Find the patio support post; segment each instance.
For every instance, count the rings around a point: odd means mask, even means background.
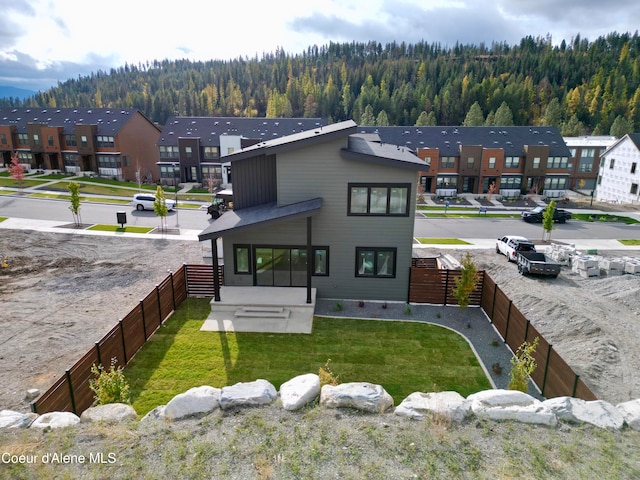
[[[212,252],[213,275],[214,291],[214,301],[219,302],[221,301],[220,294],[220,285],[218,271],[219,265],[218,267],[217,246],[217,238],[211,238]]]
[[[307,296],[306,303],[308,304],[312,303],[311,292],[311,285],[313,264],[314,260],[313,256],[312,241],[312,218],[310,215],[307,219],[307,282],[306,280],[307,288]]]

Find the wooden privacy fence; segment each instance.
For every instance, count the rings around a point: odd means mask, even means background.
[[[177,272],[171,273],[143,299],[79,360],[42,395],[31,403],[31,411],[41,414],[53,411],[70,411],[79,414],[92,405],[94,398],[88,382],[95,377],[90,371],[93,364],[102,364],[106,369],[111,365],[112,359],[116,360],[118,366],[125,366],[157,329],[190,294],[202,295],[207,292],[202,286],[208,274],[208,284],[212,283],[213,267],[202,265],[183,265]]]
[[[571,396],[587,400],[597,400],[596,396],[535,328],[499,288],[486,272],[479,271],[481,281],[470,297],[470,305],[481,307],[505,342],[514,353],[526,341],[531,342],[538,336],[539,343],[534,355],[537,366],[531,377],[545,397]],[[426,263],[418,264],[411,267],[409,297],[409,302],[451,305],[458,305],[457,300],[451,291],[455,286],[455,281],[461,274],[459,270],[438,269]]]

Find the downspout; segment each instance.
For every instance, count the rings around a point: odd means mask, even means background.
[[[213,278],[214,290],[214,302],[221,302],[220,293],[220,284],[218,272],[219,267],[218,263],[217,248],[217,237],[211,239],[212,251]]]
[[[307,288],[307,295],[306,304],[312,304],[311,285],[313,264],[314,260],[313,256],[312,241],[312,218],[310,215],[307,219],[307,282],[306,280]]]

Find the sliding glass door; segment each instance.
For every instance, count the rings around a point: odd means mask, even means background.
[[[282,247],[256,247],[254,256],[255,260],[255,284],[258,286],[306,286],[307,253],[306,249]]]

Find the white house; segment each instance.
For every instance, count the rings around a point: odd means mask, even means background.
[[[626,135],[613,144],[602,154],[596,191],[596,200],[608,202],[639,204],[640,200],[640,133],[633,133]]]

